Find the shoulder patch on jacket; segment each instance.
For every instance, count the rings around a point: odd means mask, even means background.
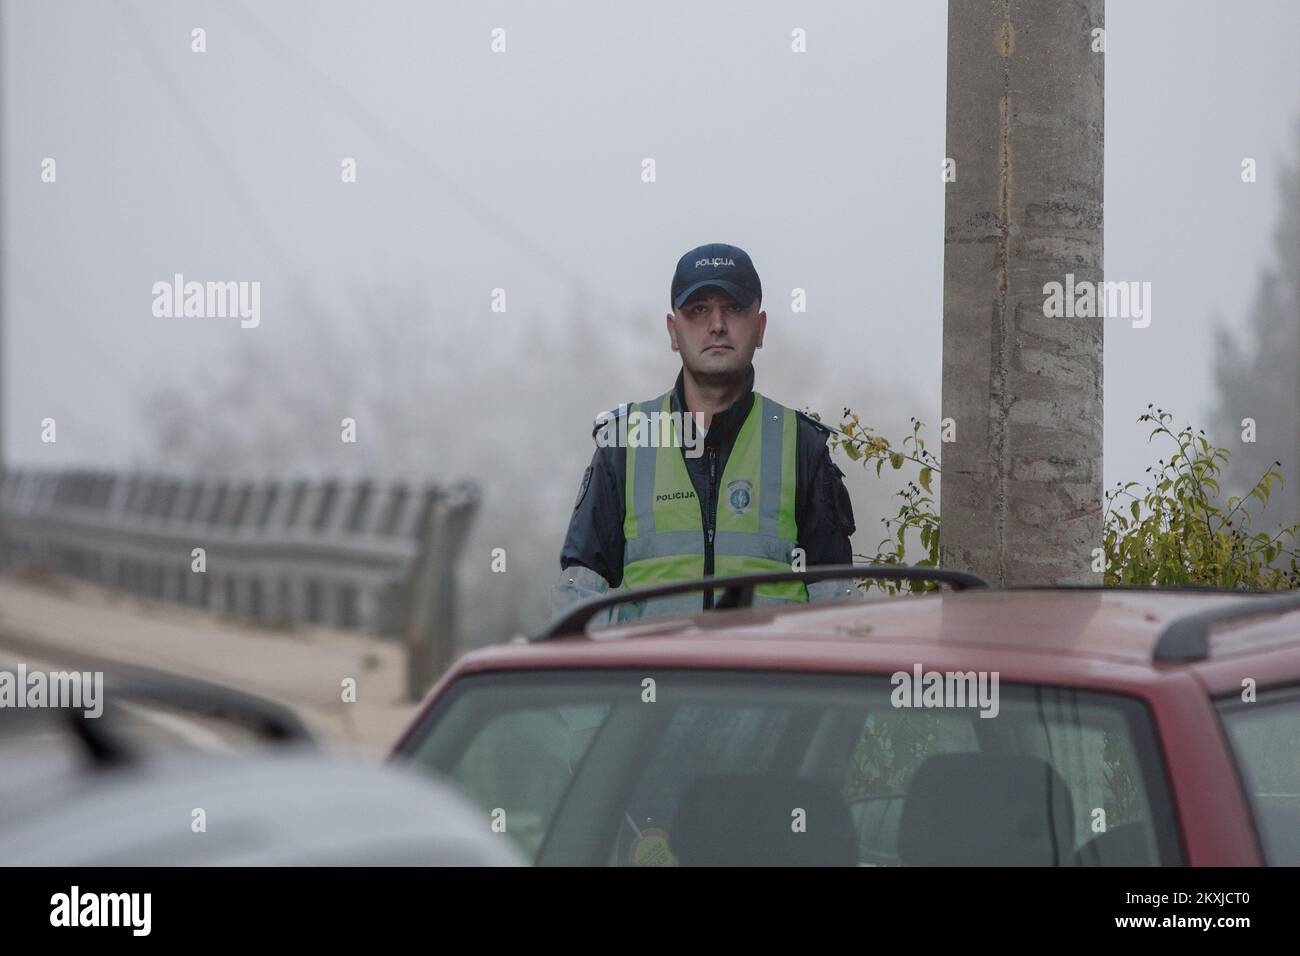
[[[579,491],[575,500],[573,508],[576,511],[584,499],[589,488],[593,470],[593,466],[589,465],[586,468],[582,478]]]

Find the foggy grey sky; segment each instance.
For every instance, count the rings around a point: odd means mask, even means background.
[[[287,306],[302,295],[337,304],[364,287],[428,302],[411,323],[433,323],[463,361],[468,417],[500,420],[510,409],[491,407],[491,383],[477,382],[473,355],[514,354],[525,364],[527,334],[565,335],[564,317],[580,303],[609,351],[630,324],[662,326],[671,269],[681,252],[704,241],[732,241],[751,252],[764,282],[769,337],[756,358],[758,387],[789,405],[818,407],[832,422],[850,404],[886,433],[901,435],[910,414],[939,421],[946,3],[594,3],[22,2],[3,0],[4,453],[12,465],[124,467],[149,451],[137,403],[153,384],[234,360],[233,344],[248,335],[276,350],[314,334],[313,316]],[[1300,109],[1300,3],[1113,0],[1107,5],[1105,275],[1153,283],[1153,325],[1142,331],[1114,318],[1106,324],[1106,483],[1137,476],[1152,456],[1134,417],[1152,400],[1203,424],[1212,400],[1212,320],[1242,325],[1282,202],[1275,173],[1291,156]],[[153,318],[151,284],[179,272],[188,278],[262,281],[262,327],[243,331],[236,320]],[[679,367],[661,334],[662,348],[622,375],[627,390],[580,396],[589,412],[661,393]],[[572,465],[555,478],[570,494],[591,451],[583,420],[572,422]],[[553,390],[581,391],[582,369],[556,366],[549,374]],[[447,449],[448,478],[485,466]],[[506,316],[489,311],[489,291],[500,285],[510,297]],[[339,161],[356,156],[359,183],[340,184]],[[809,312],[790,314],[790,289],[807,288]],[[39,442],[40,420],[58,420],[57,445]],[[808,54],[790,53],[790,30],[808,30]],[[508,53],[489,52],[491,28],[507,29]],[[57,159],[58,184],[41,184],[40,161]],[[208,53],[190,52],[190,29],[206,28]],[[639,182],[641,158],[656,158],[658,182]],[[1257,159],[1258,183],[1241,183],[1240,160]]]

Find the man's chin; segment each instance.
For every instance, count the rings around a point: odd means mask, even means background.
[[[749,363],[743,360],[737,352],[726,350],[713,350],[702,354],[689,368],[694,378],[701,383],[723,384],[744,378],[748,371]]]

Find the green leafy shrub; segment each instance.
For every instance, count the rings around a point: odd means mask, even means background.
[[[913,564],[919,567],[936,567],[939,562],[939,513],[933,489],[933,478],[940,473],[939,459],[926,448],[921,432],[925,424],[915,418],[910,419],[912,430],[897,447],[891,446],[888,440],[860,422],[860,417],[850,409],[845,409],[839,431],[828,440],[833,453],[837,448],[851,460],[861,462],[864,467],[873,467],[878,477],[887,463],[892,470],[902,470],[906,465],[915,470],[915,480],[909,479],[896,496],[902,499],[897,514],[880,519],[887,532],[872,555],[855,555],[864,558],[868,564]],[[888,593],[903,591],[920,592],[938,589],[938,585],[931,582],[900,583],[868,580],[863,584],[867,588],[876,587]],[[909,563],[907,556],[907,540],[910,533],[919,538],[923,555]]]
[[[1175,446],[1167,462],[1163,457],[1145,471],[1152,476],[1140,493],[1133,493],[1139,482],[1121,482],[1107,492],[1104,525],[1105,583],[1167,587],[1190,584],[1237,589],[1276,589],[1300,587],[1300,553],[1293,549],[1300,525],[1279,526],[1275,533],[1251,530],[1251,499],[1265,507],[1275,483],[1281,485],[1280,461],[1268,468],[1245,497],[1231,496],[1220,506],[1219,474],[1231,455],[1226,449],[1211,445],[1203,430],[1195,432],[1189,424],[1175,433],[1170,426],[1173,414],[1150,405],[1139,421],[1154,424],[1148,440],[1160,437]]]
[[[1146,470],[1151,480],[1138,493],[1139,481],[1120,482],[1105,493],[1106,508],[1103,523],[1104,584],[1163,587],[1198,585],[1237,589],[1268,589],[1300,588],[1300,523],[1278,527],[1273,533],[1252,530],[1251,500],[1265,506],[1274,487],[1282,484],[1281,463],[1274,463],[1246,495],[1221,502],[1220,473],[1230,458],[1229,450],[1211,444],[1203,430],[1194,432],[1189,424],[1176,433],[1170,426],[1173,414],[1152,405],[1137,420],[1154,424],[1148,441],[1163,440],[1176,449]],[[910,434],[896,447],[846,407],[838,432],[830,440],[831,448],[881,475],[885,464],[893,470],[908,468],[916,473],[896,495],[902,499],[897,513],[881,519],[887,532],[872,555],[857,555],[870,564],[911,564],[925,568],[939,565],[940,517],[932,483],[941,472],[939,459],[924,446],[923,423],[912,417]],[[920,592],[938,589],[933,582],[902,583],[866,581],[863,586],[893,593],[901,591]],[[921,554],[916,560],[908,561],[908,540],[920,540]]]

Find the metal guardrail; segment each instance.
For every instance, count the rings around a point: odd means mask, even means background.
[[[0,566],[11,569],[38,567],[89,579],[113,588],[208,609],[273,627],[303,621],[403,638],[409,647],[438,663],[449,657],[453,623],[454,567],[479,501],[477,488],[466,483],[449,488],[402,482],[205,479],[89,471],[45,471],[18,469],[0,474]],[[204,549],[205,571],[194,570],[195,548]]]

